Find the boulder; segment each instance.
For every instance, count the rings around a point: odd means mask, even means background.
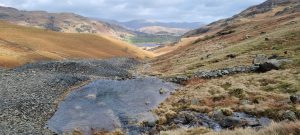
[[[272,57],[267,57],[266,55],[260,54],[261,55],[256,55],[256,56],[253,61],[253,66],[258,67],[257,69],[256,67],[256,71],[259,72],[265,72],[273,70],[277,70],[281,67],[283,63],[292,62],[290,61],[291,60],[285,59],[282,57],[280,57],[276,55],[270,56]]]
[[[270,59],[265,62],[259,65],[259,68],[256,70],[259,72],[266,72],[272,70],[276,70],[280,69],[280,67],[285,63],[289,63],[293,61],[286,59]]]

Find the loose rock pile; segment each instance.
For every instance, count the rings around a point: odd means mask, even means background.
[[[254,66],[241,66],[229,68],[220,69],[220,70],[204,71],[199,71],[194,73],[193,77],[198,78],[203,78],[207,79],[211,78],[220,77],[231,74],[244,73],[255,72],[260,67],[258,66],[252,65]]]
[[[0,71],[0,134],[3,135],[10,134],[8,135],[23,134],[35,134],[39,135],[41,134],[50,135],[54,133],[45,128],[45,124],[55,112],[57,105],[56,103],[67,93],[69,88],[84,82],[85,81],[93,79],[108,78],[112,79],[119,78],[124,78],[132,76],[129,70],[139,63],[133,59],[119,58],[114,59],[87,61],[67,61],[45,62],[29,64],[12,70],[4,70]]]

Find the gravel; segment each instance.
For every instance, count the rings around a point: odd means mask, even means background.
[[[51,131],[45,128],[45,124],[51,117],[56,110],[58,100],[62,99],[63,95],[65,95],[70,87],[78,85],[86,81],[101,78],[109,78],[113,79],[118,78],[128,78],[132,76],[130,72],[138,63],[138,62],[132,59],[124,58],[113,58],[115,59],[103,60],[75,61],[65,61],[43,62],[25,65],[16,69],[6,70],[0,69],[0,134],[3,135],[28,134],[53,134]]]

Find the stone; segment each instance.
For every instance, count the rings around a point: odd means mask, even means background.
[[[251,101],[247,100],[241,100],[240,103],[242,105],[247,105],[253,103]]]
[[[266,37],[265,40],[265,41],[269,41],[270,39]]]
[[[149,105],[150,103],[150,101],[146,101],[145,104],[145,105]]]
[[[233,117],[228,117],[224,118],[221,122],[220,120],[220,124],[223,128],[227,128],[232,129],[245,126],[247,123],[247,122],[239,118]]]
[[[295,112],[291,111],[292,110],[288,110],[286,111],[282,114],[282,118],[286,120],[296,121],[297,120],[297,116],[296,116]]]
[[[247,125],[247,126],[254,127],[260,126],[260,123],[258,119],[253,119],[255,118],[251,119],[246,119]]]
[[[211,115],[211,118],[217,121],[219,121],[224,120],[222,119],[226,117],[221,110],[215,110],[217,111],[213,111]]]
[[[299,94],[291,95],[290,98],[291,102],[295,104],[298,103],[300,103],[300,92]]]
[[[143,123],[144,127],[154,127],[156,124],[156,122],[154,121],[144,121]]]
[[[255,65],[259,65],[264,63],[268,61],[268,57],[266,55],[260,54],[258,56],[257,54],[253,61],[254,66]]]
[[[260,33],[262,35],[267,33],[263,31]]]
[[[234,57],[235,59],[237,55],[235,54],[229,54],[225,57],[233,59]]]
[[[162,96],[165,92],[165,91],[162,87],[159,91],[159,92]]]
[[[189,81],[189,77],[185,75],[181,75],[171,78],[169,78],[169,81],[179,84],[181,84],[187,81],[188,79]]]
[[[182,111],[184,112],[180,112],[178,116],[176,116],[178,117],[174,119],[174,122],[177,124],[189,124],[197,120],[197,119],[192,112],[186,111]]]

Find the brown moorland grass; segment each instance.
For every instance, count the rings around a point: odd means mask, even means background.
[[[186,86],[171,94],[154,112],[160,116],[161,124],[165,124],[166,120],[170,116],[169,113],[173,112],[177,113],[181,111],[189,110],[204,113],[209,113],[215,110],[226,108],[237,112],[244,112],[258,116],[262,116],[271,118],[275,120],[282,120],[283,116],[282,113],[287,110],[291,110],[300,116],[300,108],[289,101],[289,96],[300,91],[299,71],[292,69],[285,69],[287,70],[272,71],[260,74],[252,73],[254,74],[241,74],[208,80],[198,80],[189,81]],[[266,87],[272,87],[272,91],[265,91]],[[284,88],[278,87],[281,84],[285,84],[288,83]],[[284,90],[296,90],[289,93]],[[199,101],[196,105],[193,101]]]
[[[299,60],[299,55],[298,55],[300,39],[299,38],[300,24],[299,13],[295,13],[282,16],[265,18],[265,19],[241,20],[236,21],[228,25],[228,30],[233,30],[236,32],[226,35],[218,36],[214,33],[210,32],[199,36],[200,39],[206,36],[213,36],[213,37],[199,42],[177,47],[174,51],[168,53],[157,57],[151,61],[151,72],[155,72],[160,73],[164,76],[168,76],[176,74],[181,74],[192,73],[198,70],[209,70],[242,65],[248,65],[252,64],[252,61],[256,54],[276,55]],[[231,54],[235,54],[237,57],[232,59],[225,56]],[[196,39],[188,38],[191,40],[198,40]],[[261,32],[265,32],[265,34],[261,34]],[[284,53],[286,50],[287,54]]]
[[[50,60],[73,59],[94,59],[116,57],[122,57],[120,56],[137,58],[141,59],[155,57],[152,53],[148,52],[126,43],[104,36],[100,36],[89,34],[79,34],[63,33],[55,32],[34,28],[32,28],[14,25],[6,22],[0,21],[0,67],[12,67],[20,65],[25,63],[38,61],[43,60]]]
[[[269,126],[259,130],[251,129],[253,128],[241,128],[233,130],[227,130],[220,132],[213,132],[205,128],[200,127],[200,128],[189,129],[185,130],[186,129],[180,129],[168,131],[161,132],[161,135],[201,135],[199,134],[208,135],[299,135],[300,133],[300,122],[298,121],[296,122],[289,122],[271,123]]]

